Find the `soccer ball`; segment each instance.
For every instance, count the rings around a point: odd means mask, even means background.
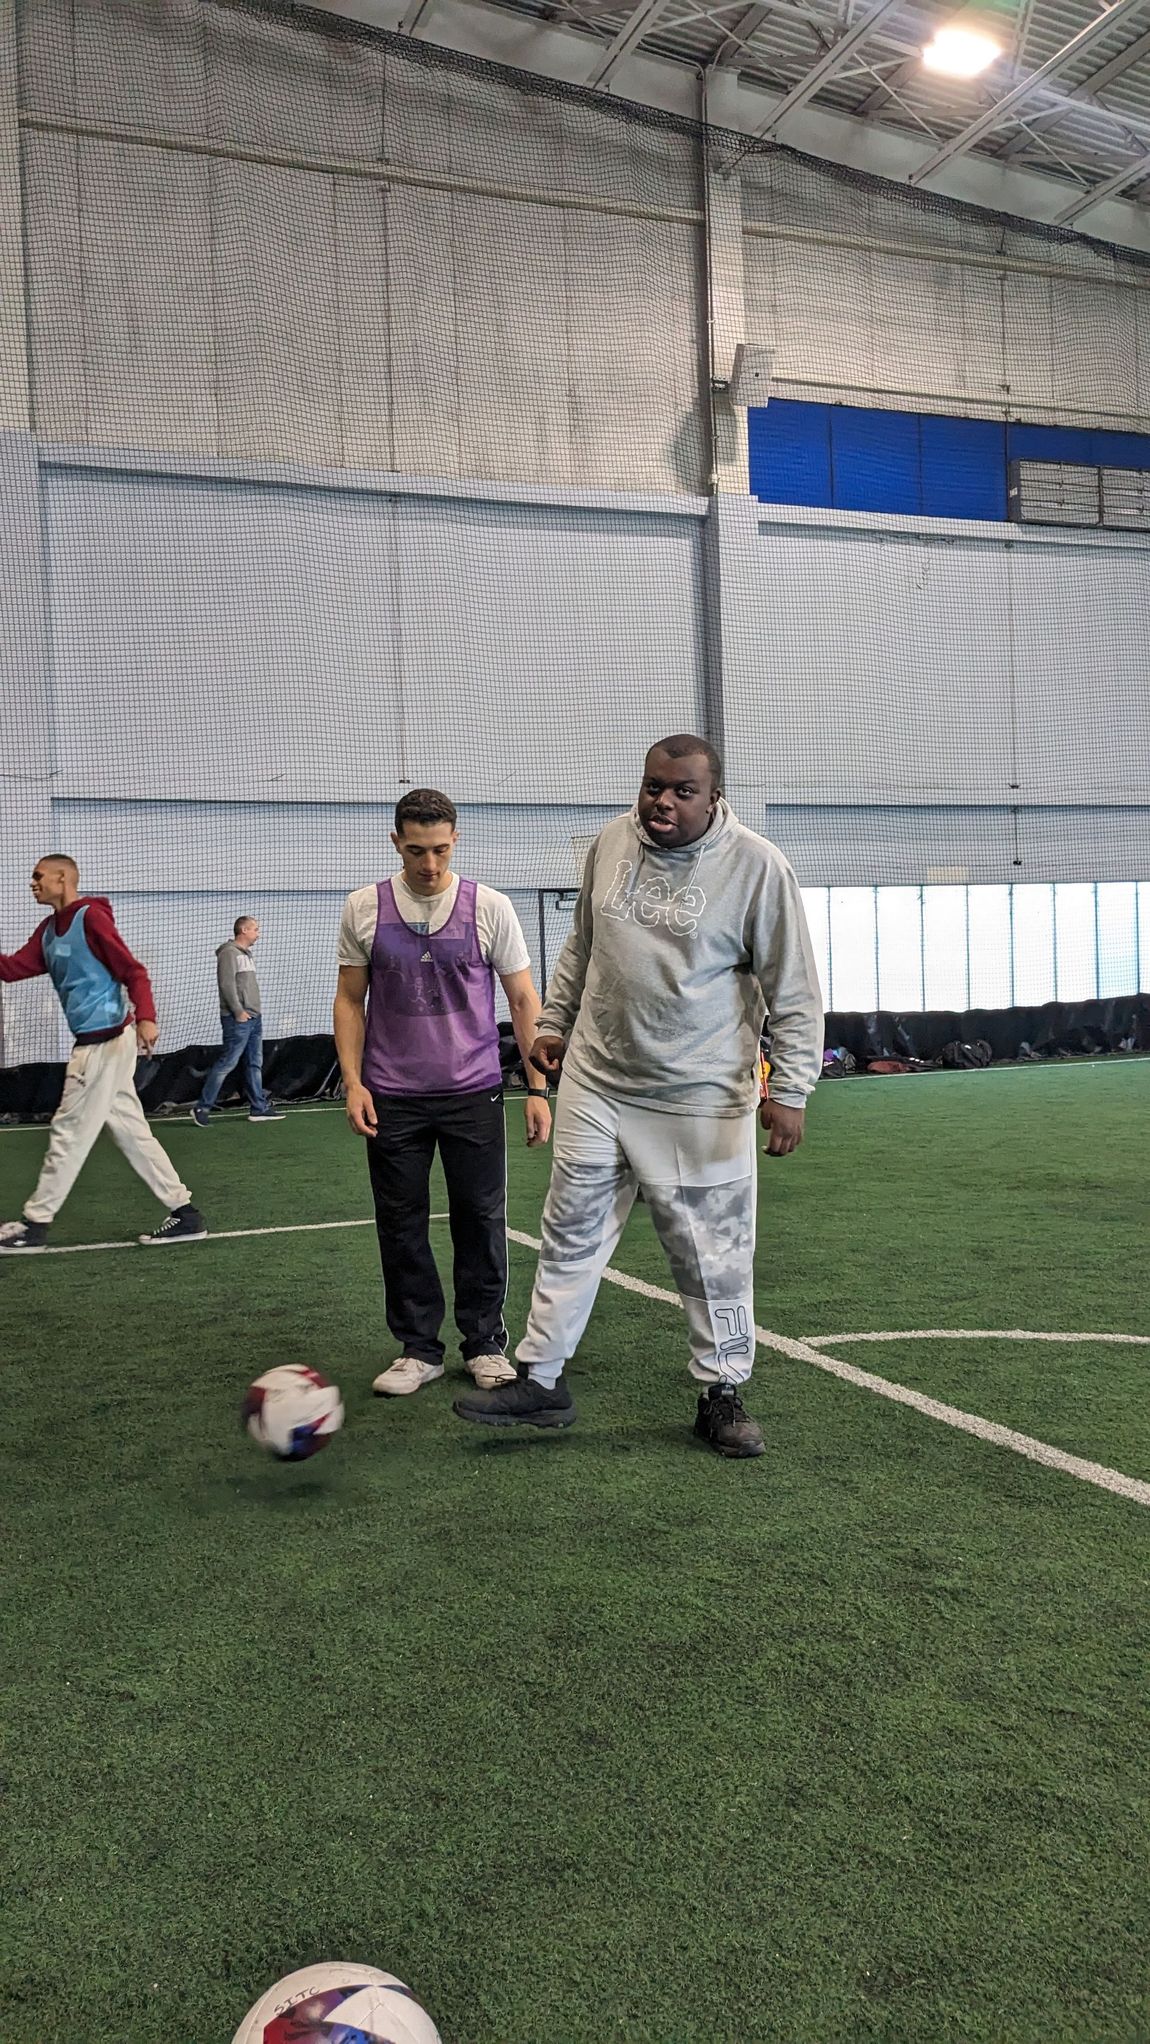
[[[253,1440],[281,1460],[300,1460],[315,1454],[342,1425],[344,1415],[339,1390],[314,1369],[300,1365],[282,1365],[263,1374],[250,1386],[243,1403],[240,1420]]]
[[[272,1987],[246,2015],[233,2039],[233,2044],[443,2044],[435,2025],[404,1984],[393,1975],[365,1965],[321,1962],[294,1972]]]

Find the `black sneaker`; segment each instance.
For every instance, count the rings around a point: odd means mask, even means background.
[[[576,1412],[569,1390],[562,1375],[554,1388],[550,1389],[523,1375],[513,1382],[488,1391],[474,1390],[454,1401],[453,1410],[460,1418],[474,1423],[500,1427],[523,1425],[552,1429],[568,1427],[575,1422]]]
[[[728,1458],[757,1457],[765,1452],[765,1444],[760,1426],[746,1411],[736,1386],[717,1383],[699,1397],[694,1433],[708,1443],[715,1451]]]
[[[209,1231],[203,1216],[193,1205],[187,1204],[171,1212],[165,1222],[153,1232],[141,1235],[138,1239],[144,1246],[163,1246],[193,1241],[205,1238]]]
[[[249,1123],[276,1122],[286,1118],[284,1111],[275,1106],[270,1101],[264,1109],[250,1108],[248,1116]]]
[[[34,1253],[45,1250],[49,1224],[23,1220],[0,1225],[0,1253]]]

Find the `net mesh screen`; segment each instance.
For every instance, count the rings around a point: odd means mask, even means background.
[[[1010,526],[1005,507],[1009,460],[1150,467],[1150,264],[1128,252],[976,210],[304,10],[189,0],[17,0],[22,323],[6,333],[3,521],[10,594],[1,647],[6,708],[0,946],[12,950],[34,925],[27,874],[46,849],[70,851],[154,976],[166,1048],[212,1043],[218,1027],[213,954],[241,912],[259,917],[266,1033],[281,1040],[328,1029],[342,897],[391,870],[391,808],[410,787],[442,787],[461,811],[460,870],[512,894],[541,980],[555,963],[586,848],[603,822],[634,799],[645,748],[666,731],[699,730],[721,746],[735,811],[786,851],[805,890],[828,1007],[960,1008],[1126,994],[1150,985],[1150,543],[1141,532]],[[61,1021],[42,984],[3,989],[4,1064],[58,1057]],[[737,339],[774,349],[772,397],[748,422],[723,386]]]

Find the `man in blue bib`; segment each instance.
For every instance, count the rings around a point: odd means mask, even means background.
[[[60,1103],[52,1122],[48,1149],[34,1193],[25,1204],[23,1221],[0,1224],[0,1253],[29,1253],[45,1249],[49,1227],[70,1191],[101,1129],[105,1126],[133,1168],[169,1211],[158,1229],[138,1239],[149,1247],[203,1239],[208,1227],[149,1126],[134,1083],[137,1054],[151,1055],[158,1036],[154,998],[146,968],[128,949],[117,930],[110,903],[102,897],[80,895],[76,862],[65,854],[42,857],[31,876],[34,899],[50,911],[24,946],[12,954],[0,954],[0,981],[11,982],[46,974],[52,979],[75,1039]]]

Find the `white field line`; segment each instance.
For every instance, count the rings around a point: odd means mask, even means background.
[[[1013,1061],[1007,1061],[984,1068],[939,1068],[908,1074],[859,1073],[870,1081],[913,1076],[917,1079],[948,1079],[958,1077],[988,1076],[1021,1071],[1098,1071],[1117,1068],[1139,1062],[1150,1062],[1148,1054],[1135,1052],[1108,1056],[1047,1060],[1023,1064]]]
[[[815,1349],[854,1343],[883,1343],[907,1341],[946,1340],[1125,1344],[1150,1346],[1150,1335],[1089,1332],[1043,1332],[1021,1329],[997,1330],[971,1329],[920,1329],[849,1333],[803,1337],[804,1344]]]
[[[1150,1507],[1150,1483],[1069,1453],[866,1371],[813,1347],[810,1343],[792,1339],[756,1326],[756,1338],[762,1345],[824,1371],[850,1383],[994,1445],[1003,1447],[1038,1463],[1120,1495],[1130,1501]],[[607,1281],[651,1299],[679,1307],[678,1295],[608,1267],[604,1274]],[[508,1229],[509,1239],[538,1251],[539,1239]]]
[[[301,1232],[317,1232],[374,1227],[374,1219],[353,1219],[332,1222],[283,1225],[241,1230],[212,1230],[207,1237],[192,1237],[185,1246],[192,1246],[192,1242],[242,1239],[291,1234]],[[138,1237],[113,1241],[48,1246],[43,1250],[32,1254],[63,1254],[132,1249],[140,1245]],[[433,1221],[447,1221],[449,1215],[433,1213],[428,1218]],[[10,1260],[18,1260],[14,1255]]]
[[[756,1326],[756,1338],[763,1346],[809,1364],[856,1386],[911,1408],[925,1416],[1054,1469],[1145,1506],[1150,1506],[1150,1483],[1072,1454],[883,1378],[830,1355],[806,1341],[795,1340]],[[302,1232],[320,1232],[372,1226],[368,1219],[216,1232],[206,1240],[244,1239]],[[676,1294],[608,1266],[604,1274],[606,1281],[647,1298],[679,1308],[681,1302]],[[40,1253],[61,1254],[136,1248],[136,1241],[63,1245]],[[540,1239],[508,1228],[508,1239],[538,1252]],[[1019,1330],[1009,1338],[1036,1339]],[[1118,1337],[1072,1337],[1062,1339],[1122,1339]],[[449,1216],[437,1214],[429,1218],[443,1221]],[[1139,1342],[1145,1337],[1125,1337]]]

